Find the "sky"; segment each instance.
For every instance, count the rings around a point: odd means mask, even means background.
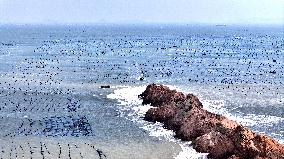
[[[202,24],[276,24],[284,25],[284,0],[0,0],[0,24],[72,24],[105,23],[169,23]]]

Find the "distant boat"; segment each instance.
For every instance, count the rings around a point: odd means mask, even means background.
[[[216,24],[217,27],[225,27],[227,25],[223,24]]]

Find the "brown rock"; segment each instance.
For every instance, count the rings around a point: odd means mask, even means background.
[[[192,107],[203,108],[203,105],[202,104],[197,97],[192,94],[188,94],[186,97],[187,102],[186,105],[191,105]]]
[[[184,140],[190,141],[196,138],[197,137],[210,132],[211,131],[212,131],[215,126],[215,121],[211,120],[212,121],[208,121],[208,116],[212,115],[206,111],[201,109],[193,108],[192,110],[188,112],[184,115],[183,119],[180,124],[181,124],[180,129],[176,132],[176,136],[181,139]]]
[[[199,152],[209,153],[208,157],[214,159],[225,159],[232,155],[233,153],[234,147],[234,143],[225,135],[219,132],[212,131],[208,133],[196,138],[193,142],[193,148],[195,149]]]
[[[237,123],[223,116],[208,112],[207,110],[204,110],[202,104],[197,97],[192,94],[185,95],[175,90],[170,90],[168,87],[152,84],[147,86],[146,90],[138,97],[143,100],[143,104],[150,104],[156,108],[149,109],[145,116],[145,120],[154,122],[158,121],[164,123],[165,127],[176,132],[176,137],[177,137],[183,140],[193,141],[193,145],[196,150],[200,152],[209,153],[208,157],[214,159],[269,159],[267,158],[276,159],[284,159],[284,146],[280,144],[276,141],[269,137],[264,135],[257,135],[249,129],[237,124]]]
[[[226,159],[241,159],[241,158],[234,155],[233,155],[228,158]]]
[[[263,135],[256,135],[253,140],[253,142],[255,146],[260,152],[259,157],[277,158],[279,158],[284,159],[284,152],[283,145],[280,144],[274,140],[270,137]]]
[[[151,108],[146,112],[145,117],[144,119],[148,121],[152,121],[153,122],[157,121],[160,122],[164,122],[174,117],[174,116],[176,112],[176,108],[169,105],[165,105],[155,108]]]
[[[254,158],[261,152],[255,146],[253,142],[255,135],[252,131],[247,128],[244,127],[240,125],[239,126],[238,125],[234,131],[233,130],[233,135],[231,135],[231,139],[232,137],[234,144],[235,142],[235,148],[236,146],[235,153],[239,156],[246,156],[249,158]]]
[[[139,95],[139,98],[143,99],[143,104],[151,104],[151,105],[156,107],[160,106],[164,104],[167,104],[185,100],[185,95],[182,93],[178,92],[175,90],[170,90],[168,87],[154,84],[150,84],[152,85],[148,85],[146,89],[143,93]]]
[[[180,129],[176,131],[176,136],[181,139],[184,140],[190,141],[194,139],[199,136],[203,135],[212,131],[217,131],[226,134],[226,133],[230,133],[237,125],[237,123],[219,115],[211,113],[203,109],[201,109],[197,107],[195,107],[188,112],[184,115],[182,120],[180,123]]]

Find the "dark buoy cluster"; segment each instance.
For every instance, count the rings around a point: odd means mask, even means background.
[[[75,87],[67,89],[62,86],[65,82],[63,76],[72,81],[72,76],[84,81],[81,85],[100,83],[128,84],[143,82],[147,79],[147,82],[154,82],[161,79],[170,80],[178,79],[203,84],[217,83],[221,84],[225,84],[239,92],[243,91],[233,86],[240,84],[283,85],[281,78],[284,74],[283,53],[283,45],[280,37],[276,36],[261,34],[261,36],[252,37],[243,33],[238,36],[217,35],[213,33],[201,37],[196,35],[189,34],[179,35],[169,38],[165,36],[152,35],[143,37],[137,36],[119,36],[112,38],[95,38],[89,37],[74,39],[55,39],[45,40],[42,45],[36,47],[33,51],[35,56],[30,56],[23,59],[22,63],[16,66],[11,66],[12,73],[3,75],[12,77],[12,81],[6,81],[5,85],[11,84],[10,90],[16,90],[23,89],[16,86],[18,84],[26,84],[30,87],[21,91],[27,91],[35,89],[39,91],[48,91],[59,93],[71,93],[77,90]],[[13,47],[4,43],[2,47]],[[220,89],[226,89],[229,87],[224,87]],[[139,77],[142,73],[144,77]],[[14,42],[10,42],[15,46]]]
[[[54,137],[75,136],[73,137],[86,136],[93,136],[95,135],[92,131],[91,125],[85,116],[81,117],[65,116],[62,117],[58,116],[54,116],[52,117],[47,117],[41,120],[37,120],[27,119],[23,120],[16,131],[15,132],[11,132],[5,135],[5,137],[15,137],[21,135],[27,136],[31,135],[35,136]]]

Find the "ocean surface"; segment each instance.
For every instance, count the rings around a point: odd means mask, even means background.
[[[144,114],[150,106],[143,106],[137,96],[145,90],[147,84],[154,83],[162,84],[186,93],[192,93],[198,96],[206,109],[212,112],[221,114],[246,126],[257,132],[270,135],[284,145],[284,33],[283,26],[230,26],[148,25],[115,26],[111,25],[75,26],[57,26],[1,25],[0,31],[0,158],[7,159],[23,158],[34,159],[43,158],[82,159],[169,159],[206,158],[206,154],[198,153],[190,146],[190,142],[183,142],[173,138],[174,132],[164,129],[160,123],[151,123],[143,120]],[[110,88],[101,89],[108,84]]]

